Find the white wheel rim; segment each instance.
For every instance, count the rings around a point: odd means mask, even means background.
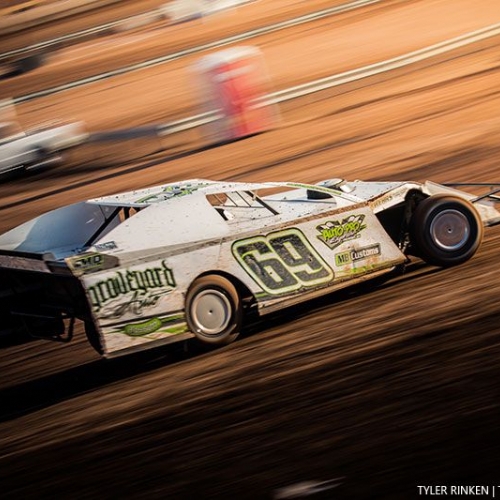
[[[230,323],[232,310],[231,303],[227,296],[223,293],[217,290],[203,290],[195,297],[191,305],[191,315],[197,332],[209,335],[216,335],[222,333]]]
[[[469,238],[470,232],[470,224],[465,214],[457,210],[451,209],[442,212],[433,219],[429,229],[433,240],[438,247],[447,251],[453,251],[459,249],[465,245]]]

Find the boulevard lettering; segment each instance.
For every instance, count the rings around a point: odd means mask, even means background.
[[[154,267],[138,270],[130,270],[118,271],[111,276],[90,286],[87,290],[90,298],[91,303],[95,311],[99,312],[105,304],[112,300],[124,295],[133,294],[133,299],[135,303],[141,296],[144,300],[147,295],[152,295],[152,301],[146,301],[146,305],[152,306],[157,302],[158,296],[176,287],[176,282],[172,271],[163,260],[160,267]]]

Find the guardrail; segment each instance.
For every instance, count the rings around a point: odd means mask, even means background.
[[[485,39],[500,35],[500,22],[487,27],[393,58],[356,69],[333,75],[282,90],[271,93],[257,103],[260,106],[271,104],[276,104],[302,97],[337,86],[403,67]],[[95,133],[90,136],[91,141],[107,141],[133,137],[149,136],[153,135],[164,136],[196,128],[214,122],[222,117],[221,111],[214,110],[167,123],[130,129]],[[188,49],[176,55],[171,55],[161,58],[163,61],[186,54],[191,54],[194,49]],[[34,94],[13,99],[13,103],[19,103],[33,98]],[[88,82],[100,79],[100,76],[88,78]],[[215,44],[207,44],[204,48],[213,47]],[[147,63],[142,63],[138,66],[145,67]],[[35,95],[46,95],[43,91]],[[379,0],[369,0],[370,4]]]
[[[337,74],[271,93],[261,100],[257,105],[277,104],[305,96],[385,72],[403,67],[485,39],[500,35],[500,22],[482,29],[393,58],[363,67]],[[192,129],[215,122],[223,117],[220,111],[214,110],[162,124],[108,132],[103,132],[91,135],[91,140],[97,142],[157,135],[161,137]]]
[[[301,16],[297,18],[254,30],[255,34],[250,35],[254,36],[274,31],[299,24],[314,21],[332,15],[344,12],[372,4],[381,2],[383,0],[355,0],[348,3],[325,9]],[[103,31],[107,31],[119,26],[124,20],[119,21],[115,21],[91,28],[28,46],[21,49],[15,49],[4,53],[0,53],[0,60],[7,59],[23,53],[25,51],[29,51],[45,49],[52,45],[56,45],[66,41],[80,38]],[[163,16],[164,14],[162,9],[157,9],[140,15],[150,15]],[[223,41],[225,44],[241,40],[231,37]],[[0,35],[1,33],[1,19],[0,21]],[[205,47],[200,50],[207,50]],[[120,0],[111,0],[115,2]],[[245,34],[235,36],[244,36]],[[90,0],[95,2],[97,0]]]
[[[293,19],[280,22],[234,35],[198,46],[192,47],[176,52],[97,75],[89,77],[50,89],[47,89],[16,98],[16,102],[20,103],[80,86],[113,77],[150,67],[175,61],[185,57],[189,56],[209,50],[245,41],[253,38],[285,29],[291,27],[321,19],[332,15],[347,12],[365,6],[381,2],[383,0],[355,0],[348,3],[325,9],[304,15]],[[0,56],[0,61],[3,57],[12,56],[14,52],[19,55],[19,51],[11,51]],[[41,44],[32,47],[38,49],[42,48]],[[90,34],[89,30],[84,33]]]
[[[25,3],[30,5],[27,10],[19,11],[19,8],[13,10],[9,8],[9,13],[0,15],[0,35],[4,35],[42,24],[49,18],[52,20],[58,19],[106,5],[118,2],[122,0],[67,0],[64,2],[48,3],[37,0]]]
[[[258,105],[277,104],[305,96],[378,74],[406,66],[485,39],[500,35],[500,23],[498,23],[476,31],[393,58],[356,69],[333,75],[269,94],[258,103]],[[157,126],[157,135],[162,136],[187,130],[214,122],[223,116],[219,111],[215,110]]]

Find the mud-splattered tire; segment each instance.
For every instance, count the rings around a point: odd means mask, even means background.
[[[187,323],[189,328],[200,342],[211,345],[225,345],[235,340],[239,333],[242,321],[242,306],[240,298],[236,289],[232,283],[224,277],[216,275],[200,277],[193,283],[187,294],[185,306]]]
[[[412,217],[410,227],[410,236],[414,253],[430,264],[442,267],[448,267],[461,264],[471,258],[477,251],[481,243],[483,235],[483,225],[480,217],[474,206],[466,200],[452,195],[434,195],[422,201],[417,207]]]

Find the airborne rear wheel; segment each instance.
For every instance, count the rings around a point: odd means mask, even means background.
[[[235,340],[238,336],[242,320],[242,307],[240,298],[236,289],[232,283],[224,277],[216,275],[209,275],[197,279],[188,291],[186,298],[186,317],[189,329],[193,332],[197,339],[205,344],[216,345],[225,345]]]
[[[476,252],[481,244],[483,233],[483,225],[480,217],[474,206],[465,199],[451,195],[435,195],[423,200],[417,207],[412,217],[410,227],[410,238],[417,255],[427,262],[431,264],[443,267],[447,267],[460,264],[470,259]]]

